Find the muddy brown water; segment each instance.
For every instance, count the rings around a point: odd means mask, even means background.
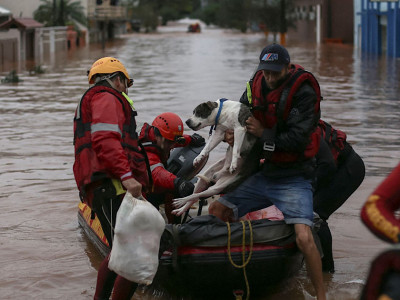
[[[151,122],[158,113],[172,110],[184,119],[190,115],[194,107],[201,102],[222,97],[238,100],[255,68],[260,50],[269,42],[263,34],[242,34],[216,29],[206,29],[200,34],[188,34],[181,30],[160,30],[159,34],[129,36],[108,45],[104,51],[94,44],[62,56],[49,57],[43,65],[45,74],[30,75],[27,67],[18,67],[18,74],[23,81],[18,84],[0,84],[0,252],[0,299],[91,299],[94,293],[97,271],[101,258],[84,234],[77,221],[78,196],[73,177],[72,119],[77,102],[88,87],[85,74],[94,60],[102,56],[115,56],[122,60],[136,81],[129,92],[139,113],[137,123]],[[330,299],[358,299],[372,259],[381,251],[390,246],[376,239],[361,223],[359,217],[360,208],[372,191],[400,160],[400,114],[399,95],[400,61],[392,58],[364,56],[348,45],[305,45],[288,43],[287,47],[294,62],[301,64],[314,73],[319,81],[323,91],[322,117],[347,133],[349,141],[364,160],[367,172],[363,184],[329,220],[332,232],[336,273],[324,277]],[[301,270],[298,275],[259,299],[312,299],[313,290],[305,271]],[[135,294],[134,299],[173,299],[172,295],[141,289]],[[223,156],[223,151],[220,147],[210,158]],[[208,132],[205,128],[200,134],[207,136]],[[8,74],[2,70],[1,78]]]

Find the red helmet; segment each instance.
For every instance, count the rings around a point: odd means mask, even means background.
[[[184,127],[183,128],[183,123],[181,119],[177,114],[171,112],[167,112],[161,114],[156,117],[152,123],[152,126],[156,127],[160,132],[163,137],[169,140],[173,141],[177,141],[181,138],[182,138]]]

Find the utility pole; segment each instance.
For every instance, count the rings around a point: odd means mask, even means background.
[[[64,13],[64,0],[60,0],[60,7],[59,12],[58,25],[61,26],[65,26]]]
[[[53,0],[53,4],[52,9],[53,13],[52,18],[52,26],[56,26],[57,20],[57,13],[56,4],[56,0]]]
[[[286,15],[286,5],[285,0],[281,0],[280,3],[280,43],[281,45],[285,45],[286,43],[286,34],[287,30]]]

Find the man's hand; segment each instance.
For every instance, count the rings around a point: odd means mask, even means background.
[[[247,131],[257,137],[261,137],[263,133],[264,129],[264,128],[260,122],[255,118],[251,116],[246,121],[246,127]]]
[[[234,131],[230,129],[229,129],[225,131],[224,140],[224,142],[228,143],[232,148],[234,144]]]
[[[188,181],[187,181],[182,178],[177,177],[174,181],[175,190],[178,197],[185,197],[192,194],[194,189],[194,185],[192,182]]]
[[[129,179],[122,181],[123,186],[125,187],[128,192],[132,194],[133,197],[138,198],[141,196],[142,196],[142,186],[139,182],[132,178],[129,178]]]

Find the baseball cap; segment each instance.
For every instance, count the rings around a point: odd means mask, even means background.
[[[262,51],[260,55],[260,62],[257,71],[262,70],[267,70],[276,72],[280,72],[284,66],[290,63],[290,57],[288,51],[282,46],[278,44],[272,44],[265,47]]]

